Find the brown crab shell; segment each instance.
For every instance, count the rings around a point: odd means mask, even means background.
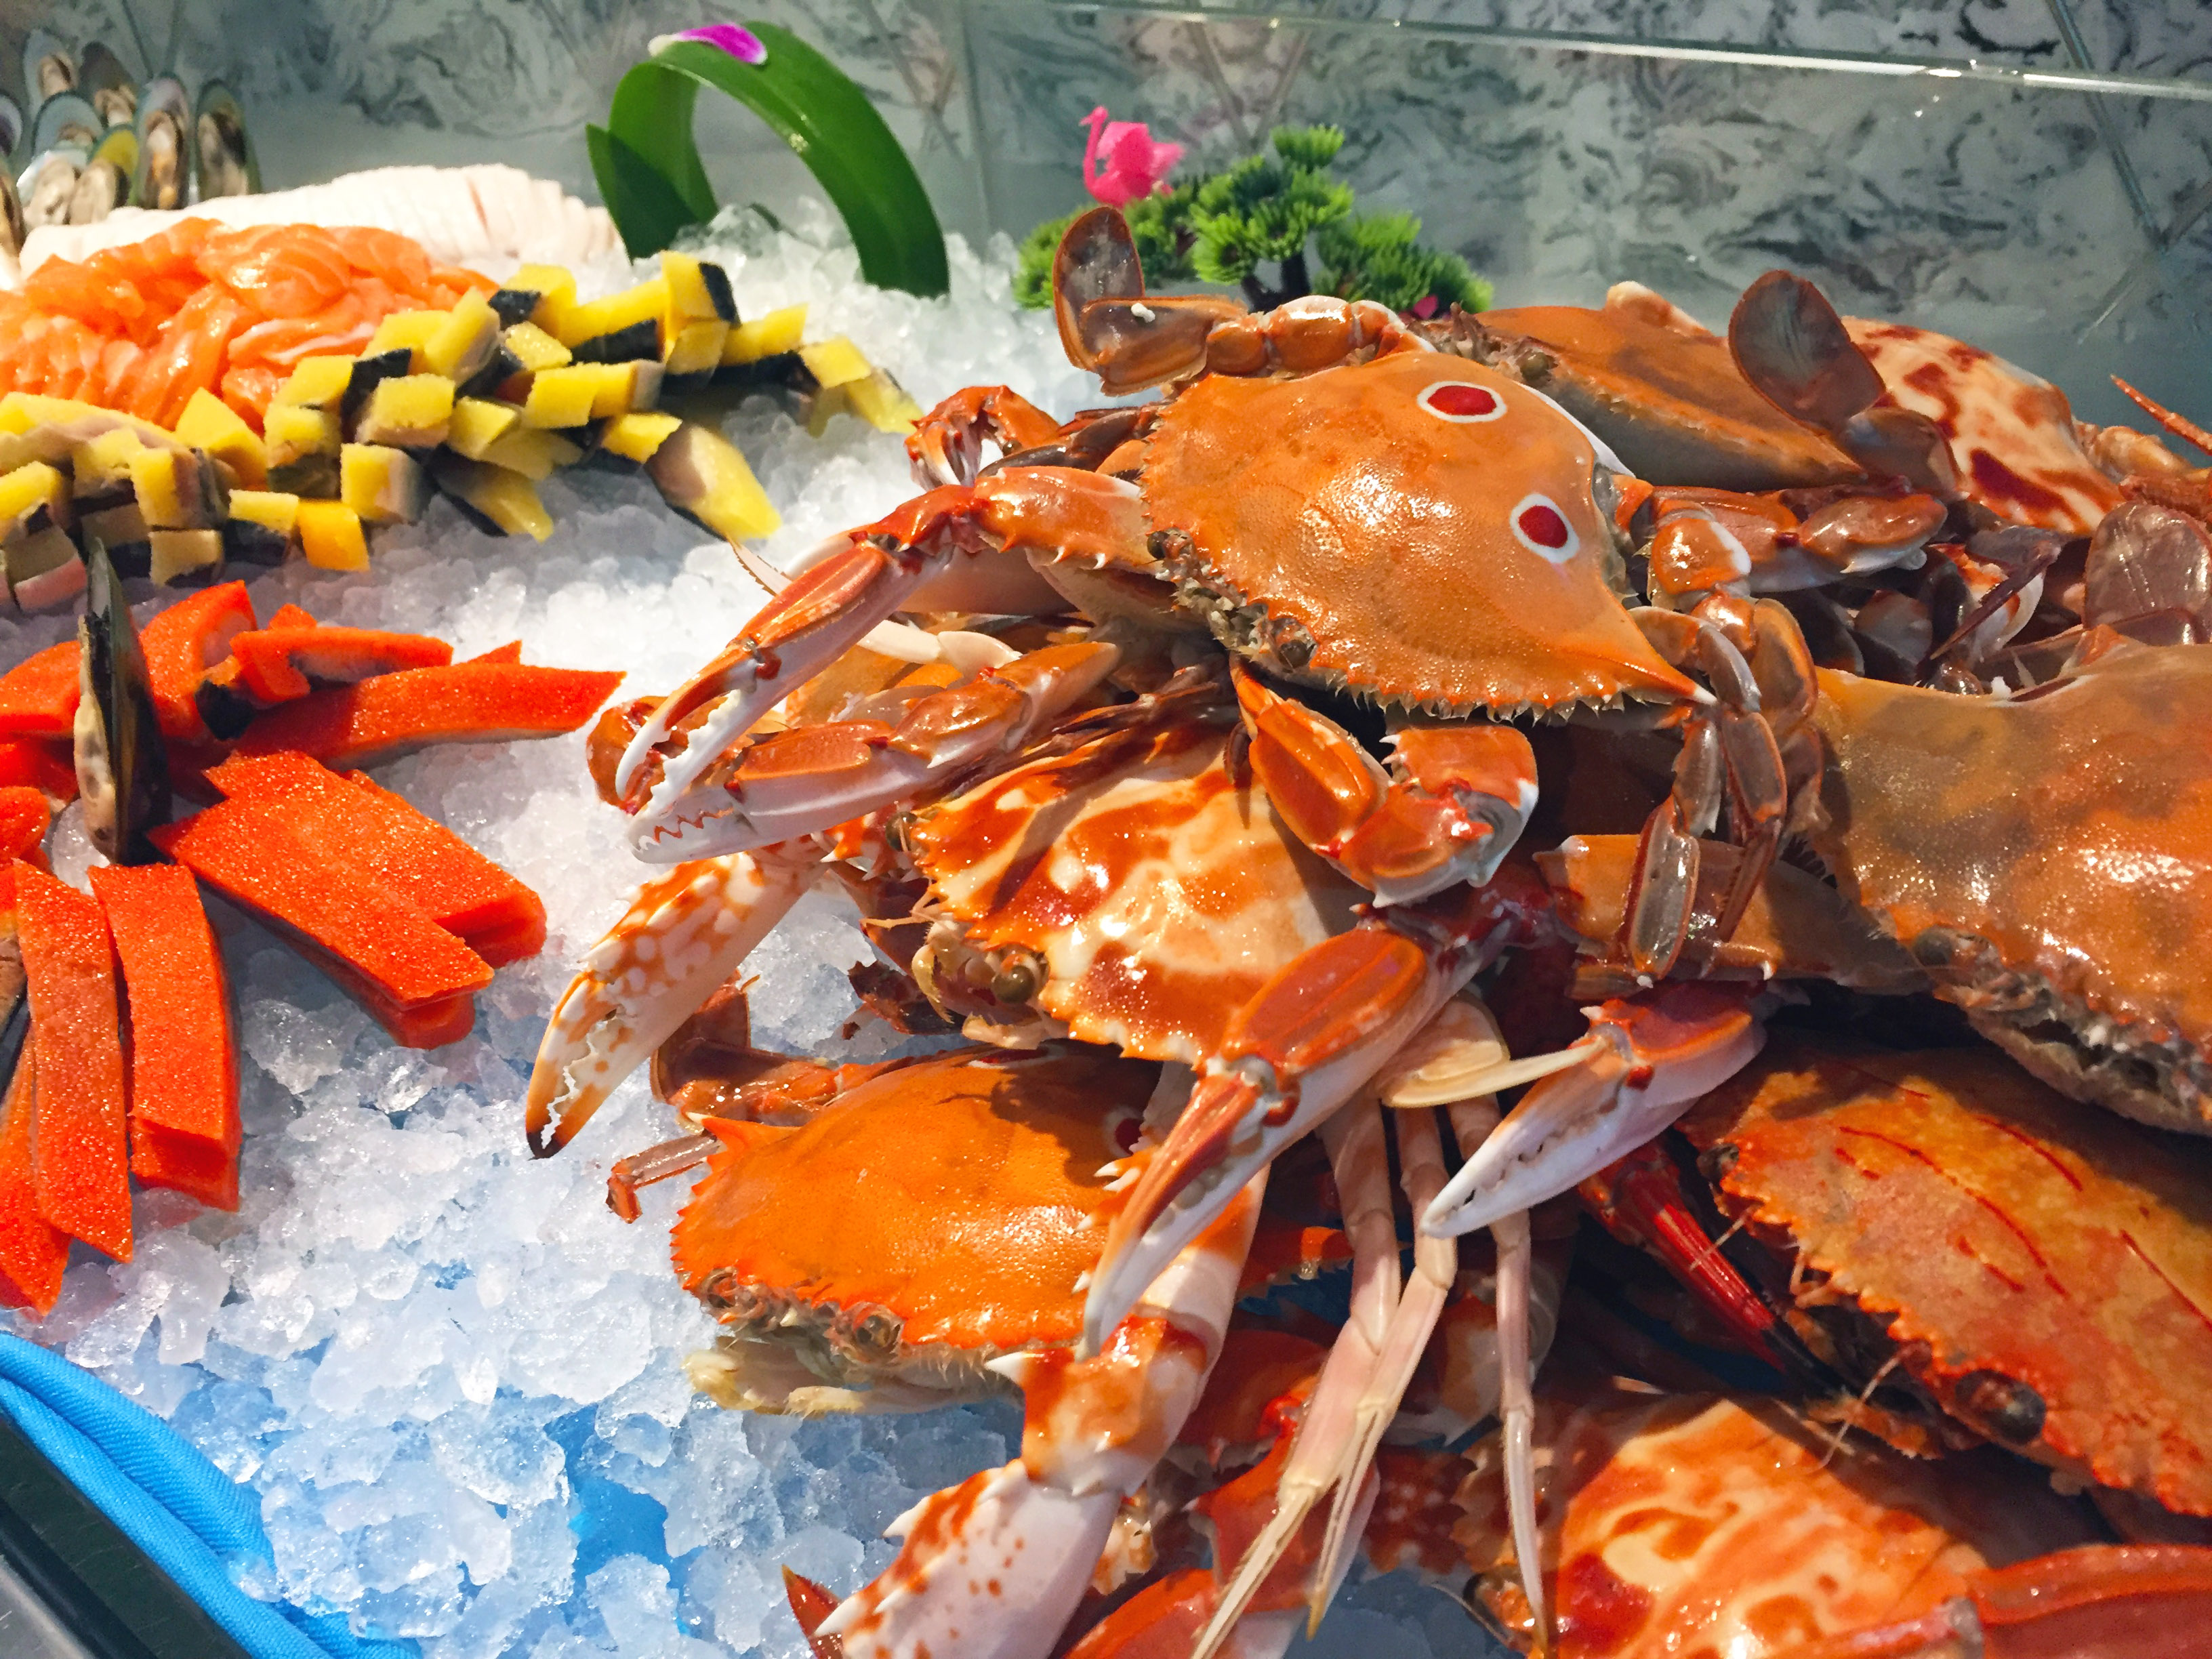
[[[2077,535],[2088,535],[2124,496],[2118,484],[2100,469],[2081,443],[2069,402],[2061,390],[1981,349],[1935,332],[1898,324],[1846,318],[1844,328],[1888,388],[1881,401],[1931,417],[1948,442],[1961,487],[1971,499],[2013,521]]]
[[[2024,1027],[1984,1019],[1983,1030],[2059,1087],[2167,1127],[2212,1133],[2212,1107],[2197,1085],[2212,1040],[2212,646],[2151,647],[2122,643],[2069,678],[2019,699],[1966,697],[1821,671],[1816,718],[1827,752],[1820,799],[1828,823],[1813,830],[1813,845],[1847,893],[1876,914],[1962,1005],[1979,1013],[2003,996],[2035,1014],[2032,988],[2045,988],[2071,1026],[2101,1021],[2095,1042],[2172,1070],[2166,1093],[2093,1075],[2045,1074],[2069,1061]]]
[[[1758,392],[1738,369],[1724,337],[1689,335],[1610,307],[1601,309],[1548,306],[1504,309],[1480,313],[1477,320],[1500,335],[1542,346],[1552,365],[1539,382],[1545,392],[1610,445],[1635,475],[1650,483],[1753,491],[1845,483],[1862,476],[1858,465],[1824,436],[1791,419]]]
[[[1936,1463],[1916,1462],[1864,1439],[1838,1448],[1773,1401],[1702,1395],[1644,1395],[1595,1390],[1588,1400],[1539,1399],[1535,1438],[1550,1453],[1542,1501],[1542,1539],[1561,1659],[1674,1659],[1685,1654],[1769,1659],[1814,1639],[1914,1617],[1963,1592],[1967,1574],[2090,1540],[2081,1515],[2021,1470],[1988,1454]],[[1459,1494],[1468,1511],[1457,1531],[1480,1574],[1474,1591],[1507,1629],[1525,1640],[1528,1620],[1516,1570],[1488,1565],[1510,1545],[1495,1441],[1476,1448],[1477,1469]]]
[[[1082,1328],[1081,1277],[1096,1265],[1105,1229],[1091,1221],[1109,1200],[1102,1166],[1118,1155],[1111,1127],[1141,1110],[1158,1079],[1158,1067],[1100,1053],[1051,1049],[1020,1055],[969,1048],[869,1079],[799,1127],[715,1122],[726,1142],[673,1228],[673,1255],[680,1280],[744,1334],[818,1339],[830,1363],[884,1375],[929,1349],[968,1351],[971,1359],[1075,1339]],[[974,1373],[974,1366],[947,1361],[945,1371]]]
[[[1229,647],[1293,678],[1430,712],[1507,711],[1640,696],[1673,701],[1692,696],[1691,684],[1654,652],[1607,580],[1615,560],[1611,528],[1593,493],[1596,453],[1588,434],[1536,392],[1482,365],[1433,350],[1401,350],[1364,362],[1284,380],[1204,377],[1164,410],[1149,441],[1140,482],[1156,545],[1182,592]],[[1456,401],[1487,407],[1455,413],[1443,387],[1468,387]]]
[[[965,925],[967,943],[980,951],[1018,945],[1042,956],[1048,971],[1035,1004],[1078,1038],[1148,1059],[1195,1064],[1220,1046],[1229,1018],[1277,971],[1305,950],[1348,928],[1364,892],[1295,841],[1247,772],[1232,773],[1228,759],[1235,714],[1224,708],[1216,716],[1114,733],[1064,756],[1024,765],[920,814],[906,840],[941,912]]]
[[[2212,1396],[2212,1156],[2199,1144],[2138,1129],[2066,1100],[1985,1047],[1905,1054],[1778,1033],[1754,1064],[1697,1105],[1679,1126],[1717,1175],[1720,1207],[1796,1249],[1800,1268],[1826,1277],[1820,1297],[1847,1299],[1886,1328],[1903,1365],[1949,1413],[2013,1449],[2080,1479],[2141,1493],[2181,1514],[2212,1515],[2212,1443],[2204,1434],[2204,1401]]]

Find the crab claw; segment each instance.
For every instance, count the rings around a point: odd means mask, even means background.
[[[1565,1193],[1668,1127],[1681,1110],[1750,1062],[1764,1044],[1764,1029],[1741,996],[1692,983],[1678,983],[1590,1010],[1591,1033],[1573,1047],[1583,1054],[1581,1064],[1547,1078],[1530,1091],[1465,1164],[1420,1218],[1423,1232],[1460,1236]]]
[[[1231,1018],[1219,1051],[1209,1059],[1166,1142],[1143,1158],[1142,1172],[1110,1225],[1086,1299],[1085,1343],[1090,1352],[1127,1312],[1145,1285],[1218,1213],[1222,1204],[1281,1151],[1336,1111],[1477,972],[1494,960],[1530,909],[1528,884],[1517,878],[1465,892],[1460,899],[1393,913],[1404,921],[1372,920],[1307,950],[1277,974]]]
[[[688,793],[771,706],[857,643],[961,550],[991,546],[975,523],[984,507],[972,489],[954,486],[916,497],[877,525],[851,533],[848,543],[780,590],[725,650],[657,707],[628,745],[613,775],[616,793],[637,812],[630,830],[634,850],[647,861],[676,862],[694,850],[684,833]],[[649,762],[659,758],[661,774],[642,802],[636,798]],[[679,725],[703,708],[709,712],[672,747]]]
[[[855,1659],[905,1659],[932,1653],[975,1659],[1040,1659],[1051,1650],[1085,1592],[1125,1498],[1137,1488],[1180,1431],[1219,1354],[1265,1187],[1262,1176],[1220,1206],[1213,1224],[1147,1286],[1142,1302],[1095,1356],[1079,1359],[1063,1349],[1012,1355],[992,1365],[1024,1388],[1026,1411],[1021,1457],[927,1498],[888,1529],[906,1540],[892,1565],[810,1630],[815,1649]]]
[[[776,848],[757,856],[740,854],[683,864],[641,887],[622,919],[586,955],[581,969],[560,1000],[541,1042],[526,1097],[526,1133],[534,1156],[549,1157],[569,1143],[610,1095],[725,981],[812,883],[820,863],[812,850]]]
[[[1407,903],[1462,884],[1487,882],[1513,846],[1538,797],[1535,761],[1526,736],[1512,727],[1481,725],[1406,727],[1394,734],[1395,754],[1387,772],[1336,721],[1269,688],[1232,659],[1232,678],[1250,739],[1249,763],[1271,803],[1300,841],[1375,894],[1377,905]]]
[[[1063,347],[1073,366],[1097,374],[1107,394],[1118,395],[1169,380],[1205,367],[1206,338],[1217,325],[1247,316],[1246,307],[1233,300],[1211,295],[1146,296],[1139,260],[1127,222],[1118,210],[1102,206],[1078,218],[1061,239],[1054,266],[1054,309]]]

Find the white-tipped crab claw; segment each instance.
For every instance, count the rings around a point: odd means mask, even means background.
[[[1548,1077],[1528,1093],[1464,1164],[1421,1218],[1422,1231],[1462,1236],[1557,1196],[1666,1129],[1686,1107],[1748,1063],[1763,1046],[1764,1029],[1741,996],[1692,983],[1677,983],[1589,1010],[1595,1042],[1583,1039],[1581,1064]]]
[[[787,847],[684,864],[643,885],[620,921],[588,952],[547,1024],[527,1091],[526,1132],[533,1154],[549,1157],[568,1143],[610,1095],[730,976],[817,878],[821,858],[811,847]]]
[[[1121,1507],[1181,1431],[1220,1351],[1264,1190],[1264,1174],[1222,1206],[1212,1226],[1166,1267],[1100,1352],[1082,1359],[1061,1349],[1012,1356],[993,1365],[1024,1387],[1026,1412],[1021,1457],[927,1498],[889,1528],[905,1540],[898,1557],[882,1575],[842,1602],[808,1633],[817,1647],[854,1659],[914,1659],[925,1653],[971,1659],[1040,1659],[1052,1650],[1084,1593]]]
[[[883,810],[1020,749],[1098,686],[1121,660],[1118,648],[1102,641],[1046,647],[947,689],[913,700],[894,691],[862,702],[848,720],[793,728],[753,742],[727,777],[693,789],[677,833],[656,846],[677,845],[702,856],[746,850],[823,832]],[[871,718],[878,703],[888,719]]]

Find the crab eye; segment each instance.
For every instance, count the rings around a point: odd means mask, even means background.
[[[1428,387],[1417,398],[1420,406],[1440,418],[1459,423],[1486,422],[1499,418],[1506,411],[1504,399],[1492,389],[1470,382],[1443,382]]]
[[[1579,552],[1579,537],[1558,505],[1543,494],[1532,493],[1513,507],[1508,519],[1515,538],[1528,550],[1556,564],[1565,564]]]

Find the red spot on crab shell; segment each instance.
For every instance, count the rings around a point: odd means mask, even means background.
[[[1468,383],[1447,383],[1430,387],[1421,400],[1435,413],[1457,418],[1481,417],[1493,415],[1500,409],[1500,398],[1488,388]]]
[[[2067,504],[2059,494],[2024,477],[1985,450],[1977,447],[1970,458],[1970,471],[1976,485],[1986,501],[2010,503],[2033,514],[2063,511]]]
[[[1567,546],[1571,536],[1571,532],[1562,514],[1548,503],[1539,502],[1522,508],[1516,515],[1516,522],[1524,538],[1545,548],[1560,549]]]

